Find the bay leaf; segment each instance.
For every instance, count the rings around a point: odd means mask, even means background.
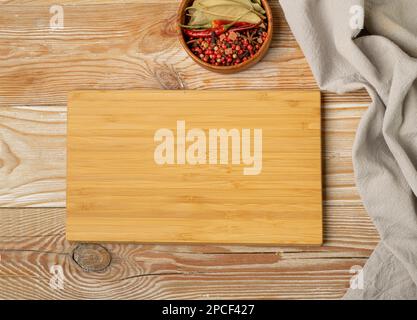
[[[238,5],[223,4],[213,5],[215,6],[206,7],[199,5],[192,6],[195,10],[192,15],[193,17],[189,23],[193,25],[199,24],[203,24],[215,20],[222,20],[239,21],[257,24],[261,22],[259,15],[242,6]]]
[[[218,5],[240,5],[250,10],[255,10],[255,14],[257,12],[262,15],[265,13],[264,8],[263,10],[262,6],[257,3],[255,3],[250,0],[194,0],[194,4],[198,6],[199,5],[206,7],[210,7]]]

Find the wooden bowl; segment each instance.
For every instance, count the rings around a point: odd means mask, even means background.
[[[191,51],[187,44],[182,31],[180,24],[185,24],[186,17],[185,14],[185,9],[192,5],[193,0],[182,0],[179,9],[177,19],[177,28],[179,36],[179,39],[183,47],[188,54],[196,63],[205,68],[211,71],[226,74],[234,73],[242,71],[254,65],[262,59],[268,51],[270,44],[272,40],[273,30],[273,19],[272,12],[267,0],[261,0],[263,7],[266,12],[266,15],[268,23],[267,37],[265,41],[257,53],[250,59],[237,65],[229,66],[216,66],[201,60]]]

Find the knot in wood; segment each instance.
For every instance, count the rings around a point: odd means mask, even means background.
[[[80,244],[73,250],[73,259],[84,271],[89,272],[97,272],[105,270],[109,266],[111,262],[111,254],[106,248],[101,245],[97,244]]]
[[[164,66],[165,67],[161,67],[155,68],[154,73],[155,77],[163,89],[176,90],[186,89],[185,88],[185,86],[179,74],[172,67]]]
[[[175,14],[166,19],[164,19],[160,25],[162,29],[162,33],[161,31],[162,36],[169,37],[173,37],[177,36],[178,33],[177,28],[177,15]]]

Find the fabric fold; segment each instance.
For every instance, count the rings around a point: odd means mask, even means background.
[[[356,183],[365,207],[380,233],[381,241],[364,268],[364,289],[348,290],[345,299],[417,299],[417,108],[417,21],[414,16],[417,9],[417,0],[399,0],[395,1],[379,0],[280,0],[286,18],[304,54],[321,89],[339,93],[365,88],[373,101],[361,120],[356,136],[352,152]],[[354,5],[365,9],[365,26],[370,34],[355,38],[359,31],[350,24]]]

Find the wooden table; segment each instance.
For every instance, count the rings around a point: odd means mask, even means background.
[[[185,298],[189,299],[262,298],[312,299],[341,298],[349,285],[351,267],[364,264],[378,241],[378,236],[362,205],[355,185],[351,159],[351,150],[357,125],[370,100],[365,91],[347,95],[323,94],[324,211],[325,245],[321,247],[269,247],[197,245],[193,246],[112,244],[97,244],[93,245],[69,243],[65,240],[65,221],[66,105],[68,92],[77,89],[267,89],[312,89],[317,87],[308,65],[287,24],[277,1],[273,1],[276,29],[271,49],[265,59],[254,68],[237,75],[217,75],[201,69],[186,56],[176,39],[174,23],[178,0],[61,0],[64,10],[64,29],[52,30],[50,26],[50,7],[56,1],[44,0],[0,0],[0,207],[0,299],[19,298],[117,298],[146,299]],[[63,286],[49,286],[61,269],[65,278]]]

